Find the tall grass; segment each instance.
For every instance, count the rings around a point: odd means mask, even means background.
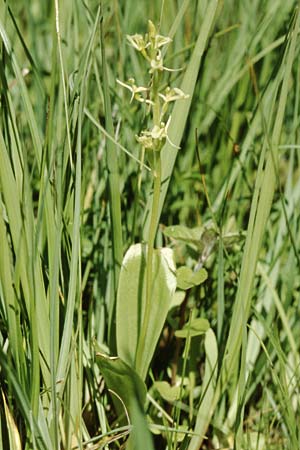
[[[299,299],[300,193],[299,170],[299,3],[293,0],[203,1],[102,1],[25,2],[9,0],[0,5],[1,64],[0,155],[0,449],[95,449],[102,448],[173,449],[299,449]],[[160,305],[165,291],[156,288],[152,313],[158,317],[153,340],[144,349],[156,348],[149,370],[140,377],[130,359],[111,359],[117,355],[116,329],[123,317],[116,317],[116,302],[128,299],[126,265],[121,262],[130,245],[148,241],[152,201],[151,165],[134,137],[151,124],[146,108],[130,102],[130,95],[115,82],[134,77],[138,85],[146,85],[148,67],[126,41],[126,34],[146,33],[149,18],[173,41],[164,55],[165,66],[182,70],[165,74],[161,86],[179,86],[190,98],[175,103],[168,132],[177,149],[166,143],[163,149],[158,228],[154,246],[172,248],[177,267],[190,267],[188,286],[185,291],[177,270],[177,291],[166,311],[167,317],[160,336]],[[130,327],[132,299],[121,308],[128,331],[128,342],[137,331]],[[208,276],[205,282],[196,281],[198,270],[204,267]]]

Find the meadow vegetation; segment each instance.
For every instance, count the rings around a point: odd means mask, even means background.
[[[60,0],[4,0],[0,6],[0,91],[0,448],[13,450],[106,449],[149,450],[300,450],[300,168],[300,57],[300,6],[297,0],[179,0]]]

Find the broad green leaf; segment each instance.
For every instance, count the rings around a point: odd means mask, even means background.
[[[101,353],[97,353],[96,355],[99,366],[107,387],[121,399],[130,415],[131,417],[131,408],[133,400],[135,398],[140,406],[143,410],[146,398],[146,386],[136,371],[120,358],[118,357],[110,357]]]
[[[179,399],[180,393],[180,386],[171,386],[168,382],[164,381],[157,381],[154,383],[154,387],[159,393],[163,399],[171,403]]]
[[[188,267],[187,266],[183,266],[178,269],[176,274],[177,276],[177,284],[178,288],[185,290],[186,290],[192,287],[197,286],[203,283],[207,278],[207,271],[203,268],[198,271],[195,272]]]
[[[124,258],[120,275],[117,298],[116,322],[117,342],[117,347],[118,355],[130,366],[135,367],[135,361],[138,341],[142,326],[146,297],[146,253],[147,247],[140,244],[135,244],[129,248]],[[141,356],[141,365],[138,372],[140,376],[144,379],[155,350],[160,335],[176,288],[175,266],[173,258],[173,253],[171,249],[164,248],[160,249],[155,249],[153,256],[151,301],[152,305],[150,320],[145,343],[145,347]]]
[[[177,330],[175,333],[176,337],[183,338],[187,338],[187,336],[193,337],[196,336],[206,333],[210,326],[208,321],[206,319],[200,318],[196,318],[186,324],[181,330]]]
[[[150,432],[145,414],[136,400],[137,399],[132,399],[131,411],[132,409],[131,419],[133,427],[132,426],[132,431],[128,440],[126,443],[126,450],[134,450],[141,449],[150,450],[154,450],[151,433]]]

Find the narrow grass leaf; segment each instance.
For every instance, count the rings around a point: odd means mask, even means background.
[[[6,420],[7,428],[8,426],[9,445],[9,449],[12,450],[22,450],[21,442],[19,432],[14,419],[10,411],[8,406],[4,395],[2,391],[2,399],[3,401]]]
[[[3,214],[2,210],[0,213],[0,240],[1,244],[0,261],[0,283],[5,303],[6,317],[10,338],[10,348],[15,365],[18,380],[25,386],[27,376],[24,354],[22,350],[22,337],[20,327],[20,310],[13,286],[13,280],[11,271],[12,269],[10,249],[9,249]]]
[[[109,331],[110,341],[113,345],[115,332],[114,325],[116,296],[120,270],[123,256],[123,244],[121,220],[121,206],[120,191],[119,168],[118,162],[117,149],[110,139],[108,139],[106,145],[107,145],[106,160],[108,172],[108,180],[110,201],[111,231],[113,258],[113,288],[109,306]],[[102,21],[101,24],[101,40],[102,62],[103,89],[105,109],[105,118],[106,128],[109,135],[113,137],[114,133],[109,87],[108,71],[106,59],[104,34]]]
[[[232,323],[227,343],[226,369],[224,369],[228,377],[234,369],[239,353],[241,343],[243,323],[247,320],[252,297],[251,292],[257,265],[258,256],[268,217],[270,211],[276,183],[276,152],[278,147],[288,93],[288,86],[295,54],[297,38],[297,31],[299,27],[299,13],[298,11],[291,35],[291,40],[286,57],[287,58],[285,67],[277,112],[275,119],[271,141],[271,148],[268,153],[265,170],[257,175],[260,176],[259,185],[260,185],[258,203],[252,205],[243,258],[238,290],[233,312]]]
[[[205,353],[206,357],[205,362],[205,368],[204,377],[202,385],[202,391],[200,403],[197,414],[196,423],[194,429],[195,436],[193,436],[189,445],[188,450],[198,450],[201,446],[205,434],[214,411],[213,400],[216,394],[217,387],[218,365],[218,347],[215,335],[212,329],[210,329],[206,332],[205,339]]]
[[[38,423],[32,415],[32,411],[29,400],[24,391],[18,382],[7,360],[7,358],[2,349],[0,349],[0,363],[2,370],[6,377],[9,381],[13,390],[15,399],[18,403],[19,408],[22,412],[28,428],[34,436],[37,444],[36,448],[39,450],[52,450],[52,445],[48,434],[44,434],[41,430]]]

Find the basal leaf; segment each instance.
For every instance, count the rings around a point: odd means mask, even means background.
[[[129,248],[125,256],[122,264],[118,288],[116,318],[117,346],[118,354],[126,363],[135,368],[136,354],[142,325],[146,299],[146,279],[147,245],[135,244]],[[152,308],[146,338],[145,345],[140,356],[140,366],[137,371],[144,380],[153,355],[160,335],[176,288],[176,283],[175,266],[173,258],[173,253],[171,249],[163,248],[154,250],[153,258],[151,300]]]
[[[130,415],[131,415],[131,408],[133,399],[137,400],[140,407],[143,409],[146,397],[146,386],[136,371],[120,358],[118,357],[111,357],[97,352],[97,361],[106,384],[108,388],[120,397]]]

